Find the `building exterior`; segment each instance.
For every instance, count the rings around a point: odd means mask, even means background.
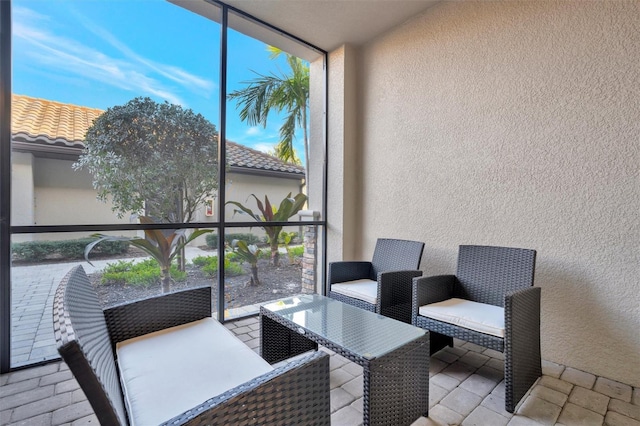
[[[14,226],[42,225],[99,224],[129,223],[130,216],[119,218],[112,212],[110,204],[99,201],[89,172],[85,170],[74,170],[72,166],[84,147],[84,135],[94,120],[101,114],[102,110],[67,104],[21,95],[13,95],[12,106],[12,142],[13,158],[12,181],[12,217]],[[227,141],[227,159],[229,166],[227,177],[227,200],[238,201],[253,206],[253,201],[248,198],[252,193],[262,199],[266,194],[273,202],[278,202],[290,193],[297,194],[303,190],[304,178],[304,168],[283,162],[277,158],[239,144]],[[204,204],[197,213],[195,220],[199,222],[215,222],[218,217],[215,203],[210,203],[208,207]],[[247,221],[247,217],[239,217],[233,214],[233,206],[227,206],[226,217],[228,221]],[[36,235],[25,234],[16,236],[25,240],[38,237],[42,239],[57,239],[56,234]],[[70,237],[69,233],[58,236],[66,239]],[[260,233],[260,228],[252,228],[253,232]]]

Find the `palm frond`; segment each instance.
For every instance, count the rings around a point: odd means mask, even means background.
[[[286,54],[286,60],[291,72],[287,74],[277,75],[273,73],[269,75],[256,74],[258,78],[241,83],[248,85],[243,89],[235,91],[228,95],[229,99],[235,100],[241,120],[250,125],[261,125],[266,128],[268,115],[272,110],[286,113],[285,119],[280,128],[280,141],[276,147],[276,155],[283,161],[295,162],[299,160],[296,156],[293,144],[296,128],[301,127],[304,132],[305,156],[308,155],[306,125],[309,94],[309,68],[308,63],[273,46],[267,47],[271,59],[276,59],[282,54]]]
[[[228,94],[228,99],[237,99],[237,107],[241,107],[239,114],[242,121],[246,121],[250,125],[262,125],[266,127],[267,117],[271,109],[274,105],[272,101],[273,93],[279,89],[282,84],[282,80],[275,76],[267,76],[258,74],[258,78],[249,82],[241,82],[248,85],[244,89],[238,90]]]

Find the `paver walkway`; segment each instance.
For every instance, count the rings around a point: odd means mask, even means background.
[[[104,268],[107,264],[115,262],[115,259],[93,261],[93,266],[85,261],[80,261],[65,263],[56,263],[28,266],[14,266],[11,271],[12,275],[11,356],[11,367],[16,367],[43,361],[58,357],[53,333],[52,318],[52,312],[53,300],[58,283],[71,268],[81,264],[88,274]],[[195,247],[187,247],[185,255],[188,261],[199,255],[215,255],[215,252],[206,252]]]
[[[503,358],[501,353],[458,341],[455,348],[447,348],[430,359],[430,409],[428,418],[422,417],[413,426],[433,426],[437,425],[524,426],[556,425],[575,426],[603,425],[618,426],[640,426],[640,389],[559,365],[545,362],[543,366],[543,376],[513,415],[504,410]],[[81,390],[64,362],[56,362],[51,364],[0,375],[0,424],[9,426],[26,425],[98,425],[97,419]],[[332,426],[359,426],[362,421],[362,368],[333,352],[330,359],[331,373],[330,377]],[[259,351],[259,324],[257,316],[226,324],[229,328],[252,349]]]

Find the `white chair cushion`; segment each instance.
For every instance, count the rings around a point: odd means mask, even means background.
[[[331,291],[337,293],[376,305],[377,303],[377,288],[378,284],[377,281],[366,279],[361,279],[352,281],[337,283],[331,285]]]
[[[222,325],[210,317],[198,321],[138,337],[117,344],[116,348],[122,386],[131,424],[143,426],[160,424],[207,400],[273,369],[269,364]]]
[[[497,306],[470,301],[456,298],[452,298],[444,301],[419,307],[419,315],[455,325],[469,329],[503,338],[505,325],[504,320],[504,308]]]

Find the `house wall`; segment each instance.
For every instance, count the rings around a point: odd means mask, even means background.
[[[87,170],[77,171],[73,170],[72,165],[75,161],[67,160],[40,158],[35,158],[33,173],[34,177],[35,211],[35,225],[87,224],[98,224],[131,223],[128,215],[120,219],[111,209],[113,204],[98,201],[96,191],[92,185],[92,177]],[[68,234],[63,236],[68,239]]]
[[[301,181],[296,179],[285,179],[272,177],[251,175],[247,174],[227,173],[226,196],[227,201],[236,201],[250,208],[255,212],[259,212],[255,200],[250,194],[255,194],[263,203],[265,195],[267,195],[271,203],[277,206],[290,192],[293,197],[301,191]],[[246,222],[252,220],[246,215],[234,214],[234,209],[238,209],[233,205],[227,205],[225,208],[226,220],[230,222]]]
[[[255,213],[260,214],[255,201],[251,194],[255,194],[263,203],[265,195],[267,195],[271,203],[279,206],[280,202],[290,193],[294,196],[301,191],[301,180],[280,178],[236,173],[227,173],[226,196],[226,201],[236,201],[251,209]],[[225,217],[228,222],[250,222],[253,220],[247,214],[234,214],[234,209],[238,208],[232,204],[225,207]],[[227,229],[227,233],[252,233],[257,236],[262,237],[266,235],[260,226],[249,228],[233,228]],[[204,237],[200,237],[194,241],[193,245],[200,245],[205,243]],[[203,221],[215,222],[217,220],[217,216],[205,218],[201,217]],[[290,227],[282,230],[289,232],[299,232],[298,227]],[[297,221],[299,217],[295,216],[290,220]]]
[[[14,226],[25,225],[112,224],[131,222],[128,215],[120,219],[111,210],[112,204],[99,201],[93,188],[91,175],[86,170],[74,171],[72,167],[73,161],[33,157],[29,154],[21,153],[14,153],[12,175],[12,214]],[[268,194],[271,201],[279,203],[289,192],[296,194],[300,191],[300,180],[278,178],[232,173],[228,173],[227,200],[238,200],[244,204],[250,194],[254,193],[263,199],[264,194]],[[84,237],[87,233],[52,233],[54,234],[15,235],[13,241],[23,241],[31,239],[67,239]],[[217,215],[206,217],[203,206],[196,216],[196,221],[209,222],[217,222]],[[248,221],[247,217],[233,216],[233,206],[227,206],[227,221]],[[204,236],[194,240],[193,245],[204,245],[206,241]],[[258,235],[264,235],[261,229],[256,227],[251,231]],[[247,227],[234,232],[250,232]],[[249,200],[249,206],[255,210],[255,203]],[[127,235],[127,232],[117,231],[118,235]]]
[[[33,225],[35,219],[33,209],[34,200],[33,183],[33,163],[34,159],[32,154],[16,152],[12,154],[12,167],[11,171],[12,175],[11,210],[11,220],[13,226],[24,226]]]
[[[639,165],[640,106],[638,87],[640,79],[640,2],[539,1],[535,2],[443,2],[365,46],[358,53],[358,82],[359,140],[356,146],[361,157],[359,191],[363,210],[349,211],[362,226],[358,256],[370,259],[377,237],[393,237],[420,240],[426,243],[422,265],[425,275],[454,273],[458,244],[481,244],[535,248],[538,252],[535,285],[542,287],[542,355],[545,359],[640,387],[640,309],[638,294],[640,271],[640,188]]]
[[[112,212],[110,203],[102,203],[96,199],[96,192],[91,186],[92,179],[87,171],[74,171],[71,166],[73,161],[35,157],[29,153],[13,152],[12,157],[12,226],[48,225],[112,223],[129,223],[129,217],[119,218]],[[38,240],[60,240],[86,237],[87,233],[76,233],[22,234],[16,234],[11,238],[15,242]]]

